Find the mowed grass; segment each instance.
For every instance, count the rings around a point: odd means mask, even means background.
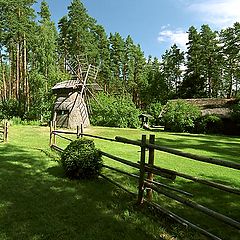
[[[44,127],[22,126],[14,126],[9,129],[10,135],[8,144],[0,143],[0,239],[5,240],[46,239],[51,240],[56,239],[81,239],[87,240],[96,239],[130,239],[162,239],[172,239],[173,236],[181,235],[181,231],[176,230],[175,224],[171,226],[163,220],[160,224],[154,217],[135,206],[135,199],[104,180],[100,178],[94,181],[72,181],[65,178],[61,168],[55,160],[55,153],[49,150],[49,129]]]
[[[65,178],[61,168],[55,160],[55,154],[49,150],[48,144],[49,140],[49,129],[45,127],[16,126],[10,128],[9,144],[0,144],[0,239],[114,239],[205,239],[205,237],[191,231],[187,231],[173,222],[151,214],[146,210],[137,208],[134,204],[136,200],[124,192],[100,178],[95,181],[71,181]],[[155,132],[156,138],[158,144],[201,155],[239,162],[239,156],[240,138],[234,137],[180,134],[161,132]],[[240,188],[240,175],[239,171],[194,161],[164,153],[156,152],[156,165],[196,176],[235,186]],[[169,180],[158,178],[160,181],[192,193],[194,195],[193,200],[240,221],[240,198],[233,194],[227,194],[222,191],[208,188],[202,185],[183,180],[178,178],[173,182]],[[203,226],[210,231],[226,239],[239,239],[239,232],[192,210],[155,193],[154,200],[175,212]],[[139,161],[140,152],[138,147],[95,139],[96,146],[104,151],[135,162]],[[85,131],[88,133],[111,138],[118,136],[139,140],[142,134],[154,134],[143,130],[93,127]],[[137,192],[137,181],[104,169],[104,173],[133,191]],[[136,173],[135,169],[129,168],[104,157],[104,163]],[[67,146],[67,141],[58,139],[58,144],[63,147]]]
[[[217,135],[187,134],[161,132],[150,132],[142,130],[106,128],[94,127],[85,132],[95,135],[113,138],[120,136],[131,139],[140,140],[142,134],[146,134],[149,139],[149,134],[155,134],[157,144],[169,147],[194,154],[240,163],[239,154],[240,138],[236,137]],[[170,169],[201,178],[214,181],[220,183],[234,187],[240,188],[240,171],[232,169],[196,161],[166,153],[156,151],[155,165]],[[193,194],[192,200],[209,208],[226,215],[240,222],[240,195],[232,194],[200,184],[189,181],[178,177],[175,181],[173,181],[157,177],[160,182],[170,185]],[[239,240],[240,232],[204,214],[176,202],[166,197],[155,194],[153,199],[161,205],[213,233],[225,239]],[[139,161],[140,155],[140,148],[135,146],[95,139],[96,145],[102,150],[112,154],[135,162]],[[130,190],[137,192],[137,184],[136,180],[130,178],[111,171],[104,170],[106,174],[121,183]],[[126,170],[133,173],[137,173],[136,170],[115,162],[112,160],[105,158],[105,163],[118,168]],[[199,239],[198,235],[195,239]]]

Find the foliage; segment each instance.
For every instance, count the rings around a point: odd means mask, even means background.
[[[222,119],[219,116],[215,115],[205,115],[207,116],[203,116],[197,119],[196,123],[195,130],[197,133],[202,133],[213,134],[222,133],[223,131],[223,127],[224,127]]]
[[[13,99],[8,99],[10,100],[7,100],[0,102],[0,119],[10,119],[15,116],[20,117],[22,117],[24,113],[24,110],[19,106],[19,102],[18,101]]]
[[[165,54],[162,55],[162,61],[163,73],[164,77],[166,80],[168,87],[171,96],[176,96],[178,95],[179,85],[180,85],[183,74],[183,70],[181,69],[183,65],[184,61],[184,52],[183,52],[178,48],[176,44],[175,44],[169,49],[171,50],[166,50]]]
[[[179,47],[175,44],[163,54],[161,59],[150,56],[146,59],[140,45],[135,44],[131,36],[123,37],[118,32],[107,35],[103,26],[97,24],[96,20],[90,16],[81,0],[73,0],[69,5],[67,15],[61,18],[58,25],[59,31],[57,31],[51,17],[47,1],[42,1],[40,11],[36,13],[33,6],[35,0],[27,0],[21,1],[14,0],[10,1],[1,1],[0,8],[1,15],[0,20],[0,99],[6,101],[9,108],[6,114],[9,118],[15,116],[30,120],[49,119],[53,102],[53,98],[49,96],[51,92],[51,88],[58,82],[66,80],[67,70],[66,66],[68,62],[75,63],[78,56],[86,55],[89,63],[100,67],[96,81],[108,93],[112,95],[118,94],[127,95],[138,108],[144,108],[151,103],[160,102],[164,104],[171,98],[235,97],[238,93],[240,84],[239,49],[240,23],[237,23],[219,32],[214,31],[207,25],[202,25],[199,32],[194,26],[189,27],[188,34],[187,52],[182,52]],[[13,112],[11,105],[15,100],[17,107]],[[129,125],[123,121],[119,126]]]
[[[10,121],[8,121],[11,126],[22,125],[38,126],[42,123],[41,122],[36,120],[23,120],[19,117],[12,117],[12,118],[8,120]]]
[[[140,113],[134,104],[128,96],[113,96],[102,93],[97,95],[96,99],[92,99],[90,104],[91,104],[92,113],[91,116],[91,124],[101,126],[118,127],[125,128],[127,127],[134,128],[138,128],[140,123],[138,117]]]
[[[163,121],[165,125],[165,129],[168,130],[178,132],[192,132],[194,128],[195,124],[195,122],[200,115],[200,111],[198,107],[189,104],[183,100],[178,100],[174,102],[169,102],[166,106],[165,113],[164,111],[163,117]]]
[[[154,119],[150,119],[150,123],[153,125],[159,125],[160,121],[159,116],[161,112],[162,108],[162,104],[159,102],[154,102],[156,103],[152,103],[148,105],[146,110],[149,115],[150,113],[151,117],[152,115]]]
[[[64,169],[66,176],[73,179],[87,179],[96,178],[99,174],[101,170],[102,166],[102,156],[100,150],[96,149],[93,141],[83,138],[81,138],[81,139],[73,141],[69,144],[63,152],[61,156],[61,163]]]
[[[240,123],[240,100],[238,97],[237,103],[233,105],[231,113],[232,120],[233,119],[236,123]]]

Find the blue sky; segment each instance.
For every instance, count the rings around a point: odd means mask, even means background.
[[[230,26],[235,22],[240,20],[240,0],[82,0],[90,15],[96,19],[99,24],[103,25],[107,33],[119,32],[124,37],[130,34],[135,43],[140,45],[146,56],[150,55],[160,58],[163,53],[174,43],[175,43],[184,50],[187,39],[187,30],[192,25],[198,28],[203,24],[209,24],[213,30],[218,30]],[[62,16],[67,14],[67,6],[71,4],[71,0],[47,0],[52,14],[52,19],[57,23]],[[39,6],[40,0],[38,0],[38,4],[34,7],[39,11]]]

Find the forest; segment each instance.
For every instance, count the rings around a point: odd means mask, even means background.
[[[101,86],[104,92],[111,96],[125,96],[133,101],[136,107],[144,110],[152,104],[165,104],[169,99],[186,98],[230,98],[238,96],[240,83],[240,67],[239,62],[240,50],[240,23],[236,22],[233,26],[219,31],[214,31],[207,25],[202,25],[199,31],[194,25],[188,28],[188,36],[187,51],[183,51],[175,44],[162,55],[161,59],[151,56],[146,57],[140,45],[134,42],[130,35],[125,38],[116,32],[108,35],[103,26],[99,25],[95,19],[90,16],[80,0],[73,0],[68,8],[68,13],[59,20],[57,28],[51,17],[51,13],[46,1],[42,1],[40,11],[36,13],[33,7],[35,0],[14,0],[8,1],[0,0],[0,98],[1,118],[21,117],[21,119],[36,120],[42,118],[48,120],[50,115],[54,98],[51,89],[57,82],[68,80],[70,76],[66,69],[66,61],[80,55],[84,54],[88,56],[88,61],[100,67],[97,83]]]

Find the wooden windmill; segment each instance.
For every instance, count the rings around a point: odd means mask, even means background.
[[[56,100],[54,106],[54,110],[53,121],[56,121],[57,127],[75,128],[81,124],[85,127],[90,126],[89,113],[89,107],[86,100],[88,95],[93,95],[93,90],[100,90],[100,87],[95,83],[98,73],[98,67],[88,63],[87,58],[82,56],[79,56],[74,59],[66,61],[66,68],[72,76],[71,80],[58,83],[52,89],[54,94],[56,94]]]

